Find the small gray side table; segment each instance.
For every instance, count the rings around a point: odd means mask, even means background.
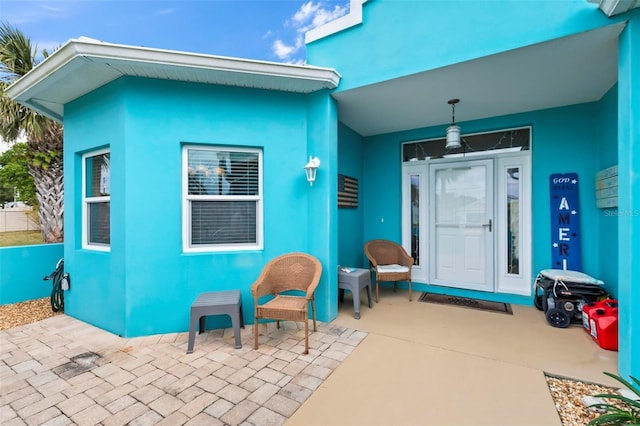
[[[198,296],[191,306],[190,321],[187,354],[192,353],[194,348],[196,323],[199,324],[199,335],[205,331],[205,322],[206,316],[213,315],[229,315],[231,319],[234,332],[235,342],[235,348],[239,350],[242,346],[241,344],[240,327],[244,328],[244,323],[242,311],[241,291],[237,290],[231,290],[229,291],[224,291],[203,293]]]
[[[360,319],[360,292],[362,288],[366,288],[369,308],[372,308],[371,283],[370,272],[368,269],[356,268],[346,268],[350,272],[344,271],[341,267],[338,270],[338,278],[339,300],[341,303],[344,299],[344,290],[350,290],[353,296],[354,312],[354,319]]]

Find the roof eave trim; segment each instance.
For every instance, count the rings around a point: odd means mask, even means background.
[[[20,96],[77,57],[96,58],[119,60],[126,60],[143,63],[152,63],[185,67],[195,67],[205,69],[305,80],[311,82],[323,82],[321,89],[310,87],[309,92],[328,88],[332,89],[337,87],[341,77],[335,69],[303,65],[299,65],[226,57],[193,53],[106,43],[86,38],[70,40],[36,67],[6,89],[6,93],[11,99],[20,100]]]

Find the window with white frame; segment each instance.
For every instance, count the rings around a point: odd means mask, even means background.
[[[83,175],[83,189],[82,193],[83,203],[83,248],[107,251],[110,249],[110,153],[107,149],[84,154],[82,159]]]
[[[183,243],[185,251],[249,250],[262,248],[263,227],[262,222],[262,151],[258,149],[196,146],[184,146],[183,151]]]

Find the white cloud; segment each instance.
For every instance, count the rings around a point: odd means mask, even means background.
[[[293,33],[289,36],[292,40],[288,41],[283,37],[276,40],[272,46],[272,52],[280,59],[290,63],[303,63],[305,60],[295,55],[300,55],[304,50],[304,34],[310,30],[334,20],[348,13],[348,1],[344,0],[342,5],[339,4],[332,7],[323,0],[315,1],[311,0],[302,4],[290,19],[286,22],[285,27],[293,29]]]
[[[273,43],[272,50],[277,57],[281,59],[286,59],[292,55],[296,50],[295,46],[287,45],[283,41],[278,39]]]

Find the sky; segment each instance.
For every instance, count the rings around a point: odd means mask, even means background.
[[[0,0],[0,20],[17,28],[25,34],[39,50],[45,49],[50,52],[70,39],[85,36],[105,42],[234,57],[289,63],[305,63],[304,33],[309,30],[346,14],[349,10],[349,0],[140,0],[67,0],[63,1],[33,0]],[[0,153],[7,145],[0,141]]]

